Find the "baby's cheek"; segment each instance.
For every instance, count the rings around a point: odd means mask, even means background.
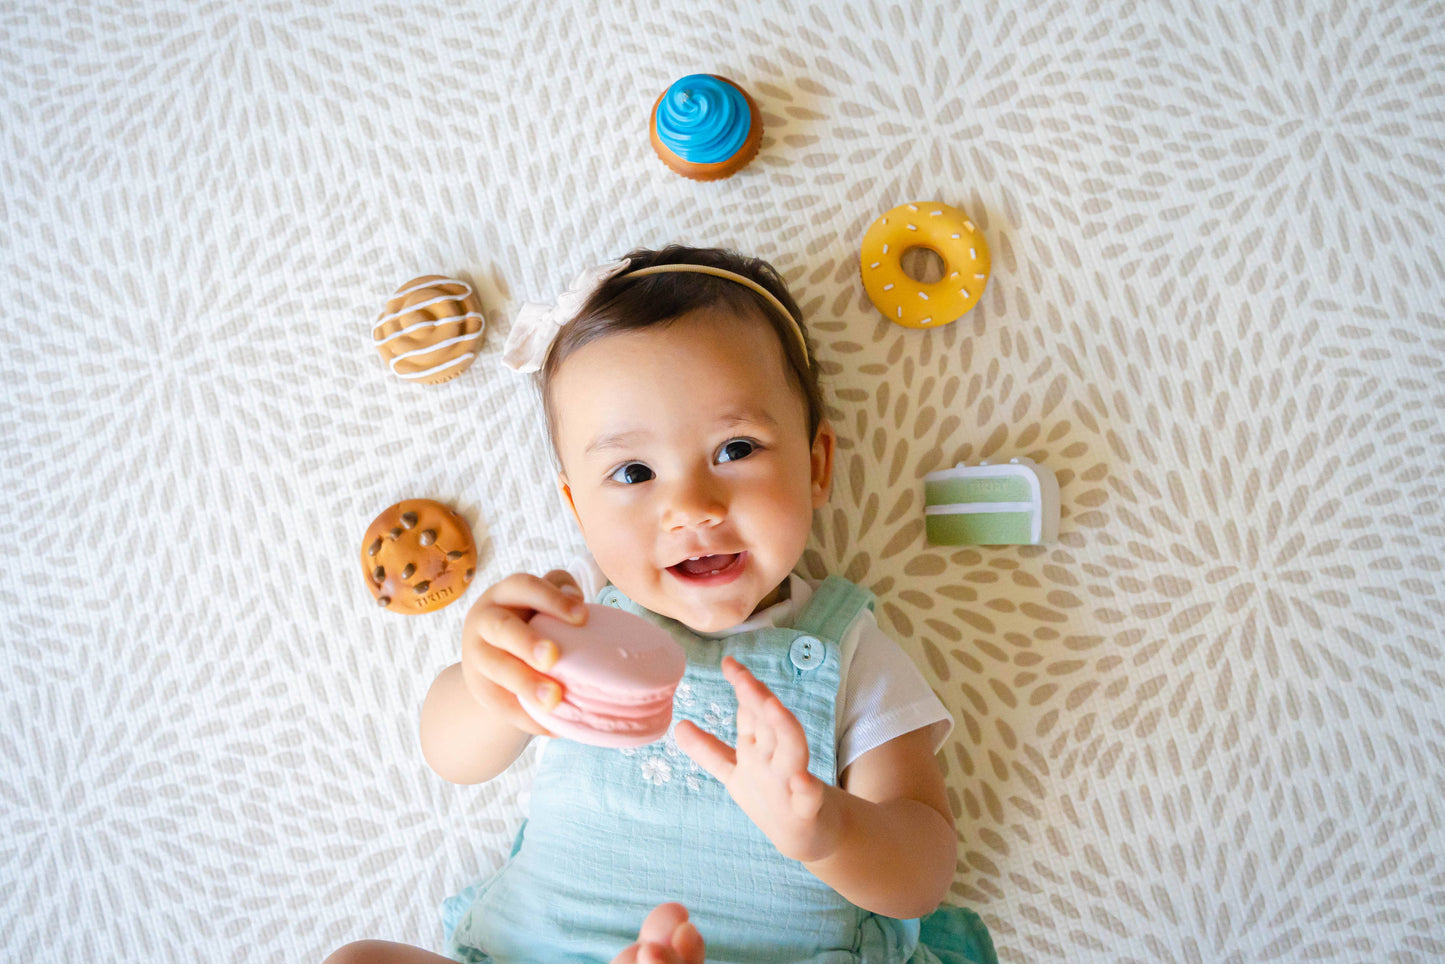
[[[588,548],[592,553],[598,566],[611,582],[630,595],[636,588],[638,567],[635,553],[629,553],[622,547],[609,544],[594,544],[589,542]]]
[[[801,554],[805,547],[813,525],[814,513],[810,503],[799,503],[792,501],[787,504],[787,511],[780,511],[772,521],[770,528],[774,534],[773,539],[781,552]]]
[[[653,547],[636,538],[634,532],[612,530],[607,533],[587,540],[589,550],[593,555],[599,567],[611,582],[630,597],[641,602],[639,596],[654,592],[662,574],[655,569],[653,562]]]
[[[595,504],[592,500],[579,500],[577,506],[580,525],[584,538],[589,550],[607,572],[606,565],[638,556],[640,550],[640,524],[629,519],[612,508]]]

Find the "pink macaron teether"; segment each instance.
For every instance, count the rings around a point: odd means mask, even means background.
[[[558,736],[601,747],[618,748],[651,743],[665,736],[672,719],[673,695],[684,673],[686,660],[682,647],[663,629],[641,617],[605,605],[588,604],[588,622],[579,627],[538,612],[529,623],[543,636],[556,642],[560,656],[547,673],[564,686],[563,700],[548,713],[523,700],[522,707],[540,724]]]

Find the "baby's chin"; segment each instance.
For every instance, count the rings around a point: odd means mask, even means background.
[[[745,621],[751,613],[751,609],[738,615],[709,613],[700,618],[694,618],[693,614],[681,614],[672,617],[696,633],[703,634],[712,634],[727,630]]]
[[[618,588],[635,602],[651,611],[680,623],[695,633],[710,634],[725,631],[745,621],[752,615],[761,599],[751,601],[750,597],[722,600],[712,605],[666,597],[665,593],[660,599],[653,593],[640,593],[635,595],[619,584]]]

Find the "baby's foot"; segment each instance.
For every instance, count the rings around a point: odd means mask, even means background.
[[[704,964],[704,941],[695,926],[689,922],[686,908],[681,903],[662,903],[650,913],[642,925],[637,942],[626,948],[611,964]]]

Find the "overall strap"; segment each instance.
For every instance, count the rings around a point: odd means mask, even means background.
[[[794,619],[794,629],[826,640],[841,641],[849,628],[864,609],[873,610],[875,597],[871,592],[840,576],[830,575],[819,585],[801,613]]]

